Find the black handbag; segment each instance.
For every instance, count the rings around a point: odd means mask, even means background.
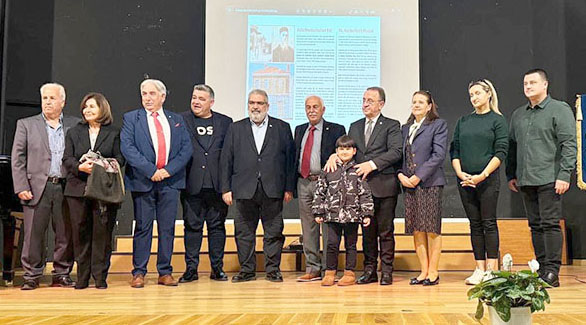
[[[120,203],[124,200],[125,192],[124,183],[121,171],[116,172],[114,173],[106,171],[104,167],[94,162],[91,173],[88,177],[84,195],[84,197],[108,203]]]

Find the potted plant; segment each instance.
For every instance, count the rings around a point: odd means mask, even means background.
[[[468,299],[478,299],[478,303],[475,318],[479,320],[484,316],[484,304],[488,305],[491,316],[491,324],[531,324],[531,313],[536,311],[545,310],[545,303],[550,303],[550,298],[546,288],[552,287],[544,281],[538,276],[539,263],[533,260],[528,263],[531,270],[512,271],[512,257],[507,253],[503,259],[503,271],[492,271],[487,279],[476,285],[468,291]]]

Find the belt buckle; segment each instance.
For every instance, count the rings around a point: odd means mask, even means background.
[[[55,184],[59,184],[60,182],[60,181],[59,177],[51,176],[53,177],[49,177],[48,180],[50,183]]]

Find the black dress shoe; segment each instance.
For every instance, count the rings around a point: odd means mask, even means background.
[[[107,289],[108,285],[106,281],[104,280],[97,280],[96,279],[95,284],[96,289]]]
[[[34,280],[25,280],[25,281],[21,287],[21,290],[33,290],[39,287],[39,285],[38,281]]]
[[[71,278],[69,275],[64,275],[62,276],[55,276],[52,278],[52,282],[51,287],[74,287],[76,284]]]
[[[382,273],[381,276],[380,285],[390,285],[393,283],[392,274],[393,273]]]
[[[274,271],[266,274],[266,280],[273,282],[283,282],[283,278],[281,272],[279,271]]]
[[[218,281],[227,281],[228,279],[227,275],[225,273],[222,269],[218,269],[216,270],[212,270],[211,274],[210,275],[210,279]]]
[[[186,283],[198,280],[198,275],[197,270],[196,270],[192,268],[188,268],[180,278],[179,281],[179,283]]]
[[[234,283],[250,281],[256,280],[256,277],[254,273],[247,273],[241,272],[234,276],[233,277],[231,281]]]
[[[378,281],[378,277],[376,271],[368,270],[366,270],[358,279],[356,283],[359,284],[364,284],[373,283]]]
[[[413,277],[415,278],[411,278],[409,284],[412,285],[419,285],[424,283],[425,279],[421,280],[417,279],[417,277]]]
[[[543,280],[547,283],[553,287],[559,287],[560,285],[558,276],[555,273],[551,272],[544,272],[544,275],[540,278]]]
[[[88,288],[89,284],[88,282],[81,282],[77,281],[74,287],[77,290],[84,289]]]
[[[440,280],[439,276],[433,281],[432,281],[428,278],[427,277],[424,281],[423,279],[423,286],[429,286],[438,285]]]

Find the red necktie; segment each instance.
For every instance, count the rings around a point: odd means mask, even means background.
[[[307,138],[306,141],[303,152],[301,168],[301,175],[303,178],[307,178],[310,174],[310,169],[311,153],[314,140],[314,136],[315,126],[311,126],[309,130],[309,133]]]
[[[156,165],[157,169],[163,168],[166,164],[166,147],[165,138],[162,126],[160,122],[157,118],[159,114],[157,112],[153,112],[152,115],[154,122],[157,135],[158,149],[158,153]]]

